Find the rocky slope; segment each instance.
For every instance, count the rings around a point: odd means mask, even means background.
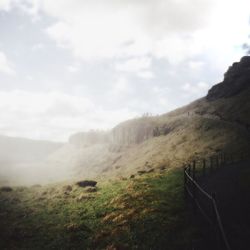
[[[220,98],[227,98],[236,95],[250,87],[250,57],[248,56],[244,56],[240,61],[233,64],[224,75],[224,81],[212,87],[209,91],[207,96],[207,100],[216,100]]]

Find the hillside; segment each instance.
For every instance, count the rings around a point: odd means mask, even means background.
[[[250,148],[250,135],[249,130],[250,90],[248,80],[244,81],[243,73],[234,78],[234,82],[228,94],[228,88],[224,81],[211,89],[207,96],[181,108],[160,116],[148,116],[123,122],[110,131],[93,131],[72,135],[68,143],[61,145],[46,156],[46,160],[41,165],[44,171],[42,177],[60,180],[60,175],[68,180],[46,185],[22,186],[14,187],[6,186],[0,187],[0,249],[53,249],[126,250],[136,249],[169,250],[191,249],[192,241],[203,242],[203,227],[198,223],[193,223],[191,212],[184,198],[182,164],[198,157],[208,157],[220,151],[232,152]],[[245,190],[249,191],[249,171],[245,171],[242,183],[246,186]],[[241,80],[241,86],[239,91],[237,83],[239,76]],[[75,170],[71,177],[68,170]],[[249,70],[243,70],[244,74],[250,74]],[[86,181],[87,177],[92,179]]]
[[[64,161],[64,164],[71,164],[77,174],[84,177],[128,177],[142,171],[161,171],[168,168],[179,167],[185,162],[198,156],[211,155],[221,150],[230,151],[239,150],[250,146],[250,135],[249,131],[250,123],[250,90],[249,86],[250,66],[250,62],[249,57],[243,57],[239,63],[234,63],[225,74],[224,81],[216,85],[209,90],[208,95],[186,106],[165,114],[158,116],[147,116],[126,121],[118,125],[109,132],[93,131],[89,133],[79,133],[71,136],[68,147],[74,148]]]

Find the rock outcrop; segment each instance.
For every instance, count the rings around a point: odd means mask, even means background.
[[[153,137],[153,133],[155,126],[153,119],[150,117],[140,117],[142,118],[133,119],[122,123],[112,129],[111,134],[111,141],[113,144],[126,145],[134,144],[138,144],[152,137]]]
[[[105,131],[98,131],[92,130],[88,132],[80,132],[72,135],[69,139],[69,143],[78,146],[85,146],[97,144],[109,143],[110,141],[110,133]]]
[[[221,98],[227,98],[236,95],[245,89],[250,87],[250,56],[245,56],[241,58],[240,62],[235,63],[231,66],[229,68],[225,74],[224,75],[224,81],[214,86],[210,89],[206,98],[208,101],[212,101]]]

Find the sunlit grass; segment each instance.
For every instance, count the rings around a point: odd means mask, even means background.
[[[108,246],[112,247],[119,246],[128,249],[177,249],[188,244],[193,231],[188,225],[187,216],[183,199],[182,174],[181,170],[169,171],[164,174],[147,174],[139,178],[120,181],[114,181],[110,183],[98,183],[97,192],[88,193],[82,188],[72,184],[72,191],[67,192],[62,185],[46,187],[18,188],[11,192],[6,193],[2,192],[0,197],[1,201],[0,215],[1,219],[1,247],[17,249],[104,249]]]

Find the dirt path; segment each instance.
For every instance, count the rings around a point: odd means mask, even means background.
[[[227,236],[230,244],[233,250],[250,250],[250,161],[247,161],[220,168],[216,173],[205,179],[202,183],[203,188],[210,193],[215,192],[218,206]]]

